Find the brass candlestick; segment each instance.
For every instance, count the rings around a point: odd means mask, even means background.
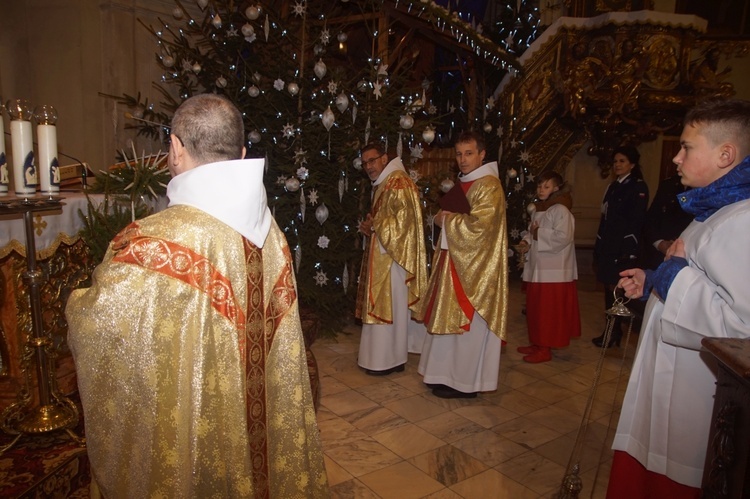
[[[44,211],[61,208],[61,197],[42,198],[11,198],[0,200],[0,214],[22,214],[24,219],[27,269],[23,276],[23,282],[28,287],[31,312],[32,333],[25,344],[21,358],[21,369],[24,375],[24,383],[19,392],[17,401],[6,408],[0,417],[0,428],[7,433],[16,436],[10,443],[0,449],[0,454],[11,448],[24,434],[40,434],[62,429],[77,442],[83,445],[86,441],[71,430],[80,421],[77,406],[69,399],[60,394],[57,388],[54,361],[57,355],[52,340],[44,331],[40,288],[46,281],[46,276],[43,270],[37,267],[36,252],[33,225],[33,212]],[[31,392],[31,365],[35,357],[39,397],[38,404],[34,404]]]

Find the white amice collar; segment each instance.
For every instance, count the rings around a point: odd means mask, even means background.
[[[167,192],[169,206],[186,205],[194,207],[218,219],[238,232],[258,247],[262,248],[271,226],[272,216],[267,204],[266,190],[263,184],[264,159],[246,159],[210,163],[194,168],[175,177],[168,183]]]
[[[470,182],[486,176],[493,176],[499,179],[499,173],[498,166],[497,162],[491,162],[483,165],[469,173],[465,175],[459,177],[460,182]]]
[[[398,170],[402,171],[406,171],[403,165],[402,161],[400,157],[396,157],[387,164],[387,165],[375,181],[371,182],[373,186],[376,186],[383,182],[391,173]]]

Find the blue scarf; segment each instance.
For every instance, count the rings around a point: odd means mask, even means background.
[[[750,198],[750,155],[726,174],[705,187],[695,188],[677,195],[678,201],[682,209],[686,212],[694,215],[697,221],[703,222],[720,209],[724,207]]]

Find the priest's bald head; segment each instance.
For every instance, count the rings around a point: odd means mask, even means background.
[[[173,177],[199,166],[210,163],[244,158],[245,154],[243,121],[241,114],[234,104],[224,97],[216,94],[200,94],[187,99],[178,107],[172,119],[168,165]]]

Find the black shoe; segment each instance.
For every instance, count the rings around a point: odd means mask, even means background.
[[[477,393],[475,392],[467,393],[456,390],[450,387],[446,386],[445,388],[433,388],[432,393],[437,397],[446,399],[461,398],[477,398]]]
[[[425,383],[426,386],[431,389],[443,389],[450,390],[450,387],[446,386],[448,385],[441,384]]]
[[[384,370],[376,371],[378,370],[373,370],[365,369],[365,373],[371,376],[385,376],[395,372],[403,372],[405,369],[405,364],[401,364],[392,368]]]
[[[606,345],[606,348],[610,348],[615,345],[619,347],[621,342],[621,336],[613,334],[610,337],[609,341]],[[592,343],[596,346],[600,348],[604,348],[604,339],[605,335],[604,333],[599,336],[592,339]]]

